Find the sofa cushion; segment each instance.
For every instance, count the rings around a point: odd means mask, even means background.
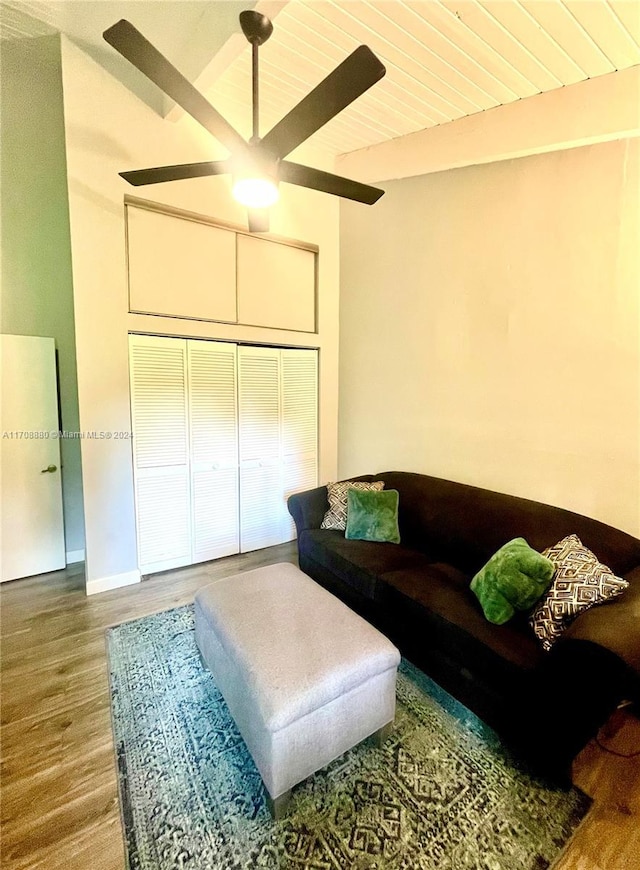
[[[409,567],[383,572],[382,577],[385,584],[385,602],[393,613],[393,619],[401,623],[412,622],[410,631],[415,631],[416,625],[423,624],[421,632],[425,645],[446,649],[449,656],[465,664],[470,670],[484,673],[492,680],[497,679],[497,670],[507,664],[507,670],[520,669],[531,670],[541,661],[544,655],[523,615],[518,613],[510,623],[498,626],[487,621],[477,600],[469,588],[469,576],[449,565],[433,563],[425,568],[421,566],[418,570]]]
[[[380,577],[384,572],[396,569],[409,568],[419,569],[428,567],[428,559],[422,554],[401,545],[346,539],[341,531],[333,530],[311,529],[302,532],[298,540],[299,553],[303,556],[309,556],[317,563],[334,574],[341,581],[366,598],[378,601],[384,585]]]

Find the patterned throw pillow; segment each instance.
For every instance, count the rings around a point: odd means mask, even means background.
[[[327,488],[329,508],[325,515],[321,524],[321,529],[345,530],[347,517],[347,493],[350,488],[366,491],[381,491],[384,487],[384,481],[368,482],[354,481],[345,481],[334,483],[328,483]]]
[[[551,560],[556,568],[550,589],[531,615],[529,622],[547,652],[579,613],[593,606],[609,600],[621,594],[630,584],[618,577],[589,550],[576,535],[569,535],[553,546],[544,551],[543,555]]]

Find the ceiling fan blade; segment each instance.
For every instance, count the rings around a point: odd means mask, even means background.
[[[248,209],[248,228],[251,233],[261,233],[268,232],[270,224],[269,219],[269,210],[266,208],[256,208],[252,209]]]
[[[281,181],[302,186],[370,205],[374,204],[386,191],[350,179],[288,161],[283,161],[279,167],[279,176]]]
[[[230,171],[228,160],[223,160],[159,167],[138,170],[126,171],[118,174],[131,185],[139,186],[200,177],[223,174]]]
[[[102,38],[194,118],[229,150],[235,153],[242,151],[247,147],[244,139],[186,78],[129,22],[123,18],[104,32]]]
[[[276,158],[283,158],[367,90],[385,75],[386,70],[384,66],[367,46],[361,45],[303,99],[261,140],[260,147],[266,149]]]

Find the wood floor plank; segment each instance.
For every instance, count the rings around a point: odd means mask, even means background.
[[[640,755],[633,755],[640,751],[640,720],[626,711],[621,711],[612,716],[608,724],[599,733],[599,743],[591,740],[573,764],[573,782],[594,799],[593,808],[570,842],[570,846],[557,865],[557,870],[640,870]]]
[[[70,710],[64,710],[56,715],[38,720],[31,719],[28,723],[18,722],[4,728],[2,738],[2,785],[4,789],[16,781],[23,781],[49,768],[80,757],[84,753],[89,753],[106,743],[112,748],[110,698],[106,690],[98,700],[92,698]],[[34,752],[34,745],[39,748]]]
[[[102,850],[105,846],[110,855],[105,865],[116,870],[124,870],[124,850],[114,773],[113,782],[94,786],[91,791],[79,798],[70,801],[60,810],[30,820],[14,830],[10,828],[3,837],[3,868],[10,870],[53,870],[57,868],[64,870],[74,867],[83,870],[101,866]]]
[[[8,681],[2,686],[7,699],[3,704],[0,722],[4,725],[17,720],[26,721],[44,718],[65,710],[74,703],[74,698],[83,699],[107,692],[107,682],[104,664],[91,664],[77,665],[76,671],[61,672],[53,670],[48,682],[33,680],[21,691],[16,681]]]
[[[21,780],[15,779],[3,787],[2,811],[3,841],[22,841],[27,834],[32,839],[35,830],[49,829],[48,820],[55,817],[57,836],[75,820],[69,818],[69,808],[86,800],[103,789],[114,789],[116,785],[116,775],[113,763],[113,748],[107,741],[92,752],[84,752],[79,756],[65,760],[36,774]],[[30,818],[24,819],[24,803],[28,805]],[[34,818],[38,820],[34,826]]]
[[[0,679],[3,699],[0,718],[2,841],[2,870],[124,870],[124,856],[111,725],[105,631],[110,626],[192,602],[197,589],[226,576],[279,561],[296,562],[296,549],[293,543],[153,576],[136,585],[87,598],[81,565],[53,574],[3,584],[0,588]],[[595,799],[592,811],[575,834],[554,870],[640,870],[640,758],[619,758],[591,742],[575,762],[574,782]],[[618,753],[629,753],[640,748],[640,721],[623,711],[603,731],[602,742]]]

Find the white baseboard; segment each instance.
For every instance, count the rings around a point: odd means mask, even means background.
[[[87,580],[86,585],[86,594],[91,595],[104,592],[126,586],[135,584],[141,581],[141,572],[137,569],[132,571],[93,580]]]
[[[69,551],[66,552],[66,565],[82,562],[85,560],[85,549],[79,549],[81,550]]]

